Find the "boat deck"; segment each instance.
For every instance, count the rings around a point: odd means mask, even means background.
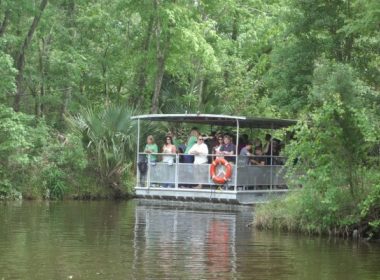
[[[265,190],[240,190],[236,191],[232,190],[203,189],[183,189],[151,187],[150,188],[142,187],[135,187],[136,196],[140,198],[173,200],[190,201],[197,201],[236,204],[252,204],[263,203],[287,193],[289,189]]]

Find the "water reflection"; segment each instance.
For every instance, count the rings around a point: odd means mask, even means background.
[[[213,211],[176,205],[160,206],[133,201],[120,203],[108,202],[65,202],[49,203],[31,202],[0,204],[0,279],[68,279],[71,275],[73,279],[346,279],[380,279],[380,246],[376,244],[356,243],[339,239],[309,238],[294,235],[274,234],[256,231],[246,225],[252,218],[252,210],[226,211]]]
[[[215,275],[226,274],[226,280],[236,269],[236,253],[235,249],[236,221],[236,213],[229,214],[216,212],[151,207],[139,206],[136,209],[135,246],[137,252],[135,261],[138,265],[142,265],[144,271],[152,270],[159,271],[165,277],[174,276],[173,273],[179,272],[177,276],[187,278],[195,275]],[[149,257],[157,261],[152,264],[143,261]]]

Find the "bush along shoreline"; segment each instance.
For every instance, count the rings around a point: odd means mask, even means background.
[[[378,239],[380,228],[380,183],[379,124],[376,117],[377,109],[366,106],[369,97],[375,94],[359,80],[353,70],[347,65],[325,62],[316,68],[313,75],[313,83],[310,92],[308,108],[294,128],[293,140],[286,146],[288,183],[292,192],[283,200],[275,201],[257,208],[255,224],[257,228],[278,229],[317,234],[324,234],[346,236],[354,236],[371,239]]]
[[[360,202],[354,207],[353,202],[348,205],[339,204],[335,207],[327,206],[326,201],[314,201],[312,208],[308,207],[305,202],[309,195],[304,193],[304,190],[300,190],[290,193],[287,197],[280,199],[275,199],[267,204],[259,205],[255,208],[253,226],[260,230],[271,230],[305,234],[310,235],[336,236],[338,237],[376,241],[380,241],[380,185],[377,185],[368,197]]]
[[[16,112],[11,108],[0,105],[0,200],[41,199],[55,200],[60,199],[124,199],[132,197],[132,187],[135,179],[133,164],[123,153],[113,147],[109,147],[109,143],[117,143],[112,137],[121,133],[112,131],[110,124],[104,123],[105,131],[110,135],[108,139],[103,135],[98,136],[102,141],[104,149],[99,152],[95,147],[96,136],[89,140],[88,135],[92,135],[92,131],[71,129],[65,134],[52,129],[41,119],[37,119],[27,114]],[[122,110],[115,110],[127,120],[131,117]],[[119,146],[124,146],[124,140],[119,140]],[[114,150],[114,154],[109,153],[107,149]],[[110,172],[114,176],[109,176]]]

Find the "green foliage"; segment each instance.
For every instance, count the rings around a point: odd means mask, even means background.
[[[22,198],[22,194],[13,188],[13,186],[9,180],[5,179],[1,180],[0,181],[0,201],[3,200],[18,200]]]
[[[361,82],[354,75],[349,67],[325,61],[315,72],[313,86],[309,100],[309,112],[306,116],[305,120],[296,127],[297,133],[297,139],[288,148],[291,163],[299,158],[302,164],[288,166],[294,169],[294,173],[306,174],[302,183],[324,190],[328,187],[349,187],[353,196],[360,191],[359,173],[364,163],[370,145],[376,144],[375,139],[378,139],[378,123],[374,123],[375,113],[371,108],[367,109],[365,105],[366,97],[372,94],[361,87]]]
[[[361,220],[368,224],[369,228],[367,231],[369,232],[369,236],[372,237],[376,236],[379,237],[380,235],[380,198],[380,184],[375,184],[373,188],[369,192],[369,193],[365,198],[360,205],[360,210]]]
[[[65,193],[67,187],[65,184],[65,174],[60,169],[55,166],[53,166],[45,170],[45,174],[43,175],[45,179],[46,186],[47,192],[46,194],[47,198],[54,199],[62,199]]]
[[[81,144],[81,140],[73,135],[60,136],[66,138],[59,142],[53,133],[43,121],[36,122],[33,117],[20,113],[13,112],[13,109],[0,105],[0,112],[0,185],[1,199],[8,198],[18,198],[22,196],[29,198],[39,198],[44,197],[54,199],[62,199],[70,189],[74,188],[78,177],[83,175],[84,170],[87,165],[87,157]]]
[[[259,206],[255,214],[255,226],[267,229],[276,229],[297,232],[302,232],[312,234],[320,234],[324,233],[335,234],[342,234],[346,232],[348,228],[352,231],[353,227],[360,221],[356,206],[350,197],[349,193],[336,188],[335,191],[330,191],[324,194],[316,190],[308,188],[304,188],[293,192],[283,199],[279,200],[275,200],[265,205]]]
[[[11,168],[12,167],[16,168],[23,165],[28,163],[30,159],[27,155],[26,151],[31,148],[32,144],[28,136],[28,131],[27,124],[31,122],[32,119],[30,117],[23,114],[17,114],[10,108],[0,105],[0,149],[1,165]]]
[[[378,150],[380,138],[380,107],[379,0],[334,1],[262,0],[159,1],[85,0],[49,1],[32,37],[28,38],[40,1],[16,0],[2,0],[0,9],[0,198],[24,196],[30,198],[42,197],[60,199],[68,196],[89,197],[129,192],[134,179],[136,127],[129,117],[137,113],[129,108],[138,108],[143,114],[153,110],[152,102],[157,101],[157,112],[170,113],[197,112],[255,116],[296,118],[300,120],[295,128],[296,138],[287,148],[289,176],[295,189],[302,185],[302,190],[282,201],[273,208],[277,218],[271,219],[283,227],[308,231],[330,230],[365,223],[375,232],[378,228],[376,181],[379,163]],[[141,139],[161,128],[146,125],[141,133]],[[20,114],[9,108],[14,102],[16,92],[20,97]],[[25,64],[23,76],[17,72]],[[25,42],[25,52],[20,56]],[[66,116],[71,127],[67,127]]]
[[[38,147],[39,138],[34,137],[39,134],[33,132],[39,128],[34,128],[33,120],[31,117],[21,113],[16,113],[10,108],[0,105],[0,179],[2,186],[2,196],[13,196],[13,192],[21,191],[19,184],[21,181],[20,174],[26,175],[29,166],[32,165],[35,159],[30,153],[32,152],[34,147]],[[41,136],[44,138],[45,134]],[[17,190],[15,186],[18,186]]]
[[[297,190],[297,194],[283,201],[277,214],[280,220],[279,225],[285,224],[285,228],[289,230],[297,230],[316,233],[330,232],[334,229],[343,232],[347,228],[354,228],[363,220],[376,229],[378,215],[374,206],[378,201],[377,185],[374,184],[372,177],[377,174],[376,169],[367,169],[367,165],[371,147],[376,145],[380,135],[375,111],[366,106],[367,97],[375,94],[365,87],[349,66],[322,60],[315,72],[313,78],[313,83],[308,102],[308,112],[295,128],[296,133],[295,140],[287,146],[289,177],[296,189],[301,185],[303,189]],[[273,223],[266,220],[274,218],[269,213],[269,218],[264,219],[260,216],[258,220],[270,227],[274,227]],[[267,215],[270,207],[264,209],[258,215]],[[289,226],[289,221],[296,221],[295,225]],[[362,202],[362,208],[356,207]],[[376,216],[368,219],[368,215]]]
[[[304,110],[307,105],[311,86],[313,82],[313,74],[322,57],[343,63],[348,63],[357,69],[361,80],[370,81],[373,86],[379,85],[379,68],[373,65],[378,63],[378,51],[375,46],[378,41],[378,28],[374,28],[373,24],[379,20],[379,14],[373,11],[378,10],[379,4],[375,1],[364,2],[360,0],[347,2],[343,1],[295,1],[289,1],[289,8],[283,15],[286,25],[285,32],[282,33],[283,43],[277,45],[272,52],[271,59],[272,64],[266,75],[267,84],[272,90],[271,95],[273,101],[285,115],[291,111],[297,113]]]
[[[0,100],[4,100],[4,96],[9,92],[13,92],[15,89],[15,77],[17,72],[14,68],[13,65],[13,61],[11,57],[7,54],[3,52],[0,49],[0,78],[1,76],[0,85]]]
[[[122,179],[127,169],[131,167],[130,163],[134,161],[136,154],[137,142],[136,144],[137,127],[135,123],[131,118],[135,113],[135,110],[119,106],[108,106],[103,110],[83,109],[81,114],[67,118],[75,132],[83,137],[83,143],[89,153],[89,157],[94,159],[98,173],[104,185],[114,190],[116,195],[123,191]],[[142,140],[149,133],[154,133],[155,130],[148,124],[143,127],[141,134]]]

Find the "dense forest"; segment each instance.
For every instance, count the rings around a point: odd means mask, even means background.
[[[58,199],[66,197],[85,198],[120,196],[130,193],[134,178],[133,171],[136,128],[129,116],[139,113],[170,113],[199,112],[298,119],[294,141],[286,149],[291,185],[304,187],[280,203],[261,208],[257,216],[257,226],[316,232],[346,232],[354,230],[373,234],[380,229],[380,91],[380,2],[375,0],[207,0],[113,0],[0,0],[0,199],[35,198]],[[303,174],[292,181],[292,174]]]

